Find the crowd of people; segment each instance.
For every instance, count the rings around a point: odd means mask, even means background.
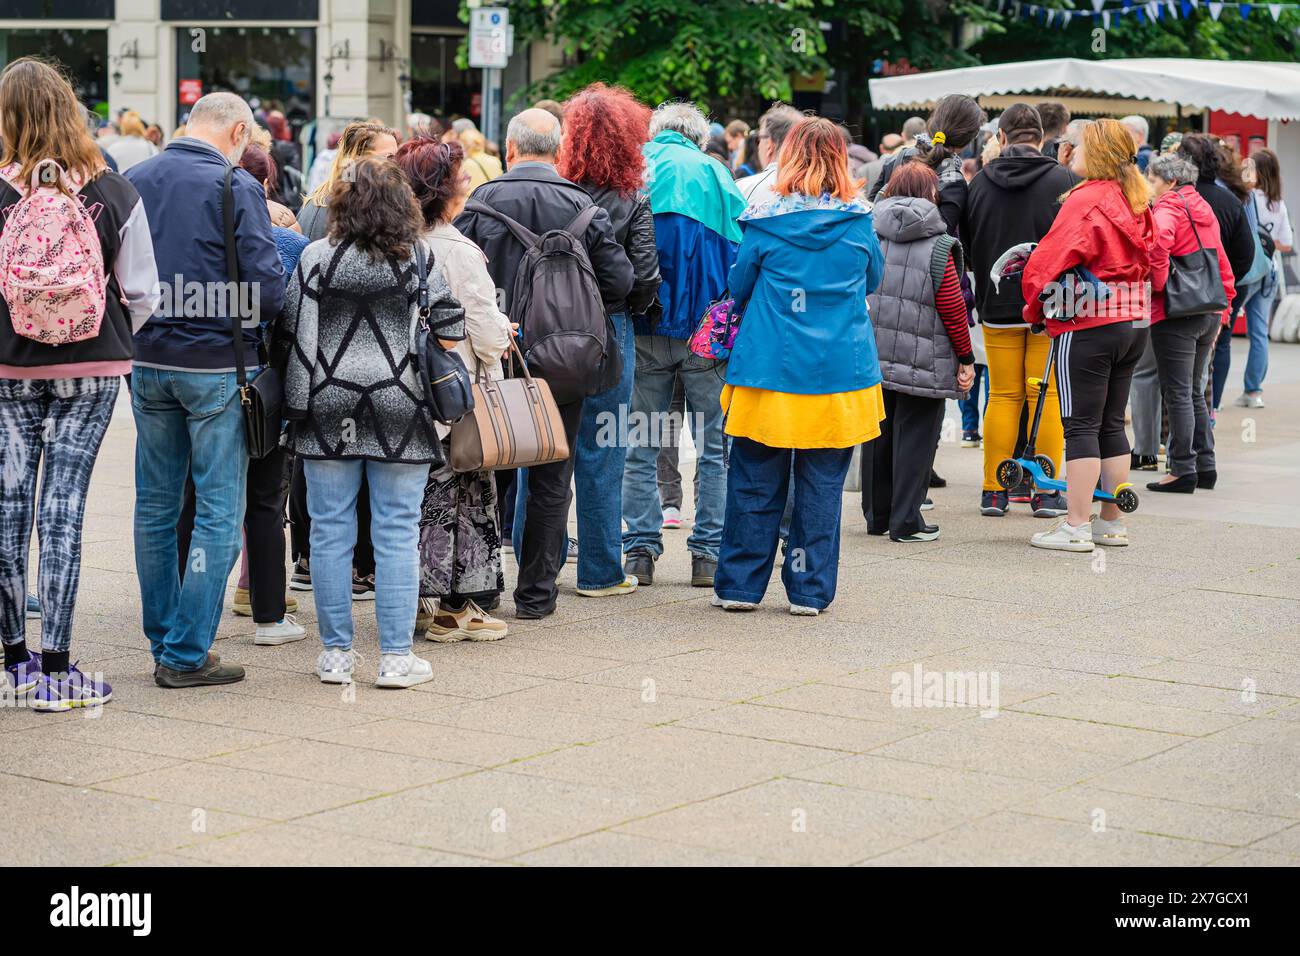
[[[1072,120],[1061,104],[1012,104],[993,123],[971,97],[950,95],[866,152],[842,124],[775,103],[756,124],[716,124],[688,101],[647,108],[625,90],[594,84],[561,103],[544,101],[509,120],[502,159],[469,120],[444,125],[416,114],[403,132],[371,119],[349,123],[302,177],[275,112],[257,116],[237,94],[208,93],[161,151],[134,116],[102,150],[67,82],[46,63],[24,58],[0,73],[0,312],[0,500],[0,623],[8,684],[47,712],[106,702],[113,691],[101,675],[84,675],[70,658],[83,516],[94,462],[124,380],[136,422],[134,553],[156,684],[177,689],[242,681],[245,670],[212,652],[232,570],[242,564],[232,610],[254,619],[254,644],[272,647],[308,637],[292,613],[310,592],[322,646],[316,670],[325,683],[355,679],[355,609],[373,601],[380,687],[407,688],[434,676],[414,641],[498,641],[510,631],[501,606],[513,552],[513,619],[538,620],[556,611],[561,567],[576,562],[577,596],[618,597],[655,584],[657,562],[682,519],[676,443],[685,424],[697,451],[689,581],[727,612],[754,610],[764,598],[779,550],[790,613],[816,617],[835,601],[844,485],[858,447],[865,532],[905,545],[939,538],[926,513],[947,400],[962,402],[963,445],[984,448],[981,514],[1002,517],[1016,501],[1055,523],[1030,538],[1035,547],[1078,552],[1129,543],[1116,503],[1093,500],[1155,464],[1163,433],[1169,472],[1146,487],[1160,493],[1214,488],[1213,414],[1227,382],[1227,325],[1244,309],[1251,338],[1242,404],[1262,408],[1275,252],[1293,243],[1275,155],[1262,149],[1244,163],[1213,136],[1192,132],[1149,147],[1145,120]],[[600,372],[577,390],[560,374],[535,413],[568,452],[522,468],[455,467],[456,430],[438,416],[415,341],[423,334],[483,386],[516,374],[550,251],[564,247],[608,330]],[[1037,389],[1047,390],[1036,450],[1067,478],[1067,490],[999,484],[997,463],[1020,454]],[[252,391],[269,383],[283,394],[270,446],[251,454]],[[720,314],[731,335],[723,352],[701,348],[703,321]],[[28,547],[34,512],[40,539],[36,595],[29,595]],[[1062,286],[1093,293],[1092,306],[1054,307]],[[1019,270],[993,276],[1006,251],[1030,249]],[[563,335],[572,302],[540,304]],[[41,618],[41,651],[26,647],[25,618]],[[1130,404],[1137,445],[1125,433]],[[1041,381],[1050,351],[1056,375]]]

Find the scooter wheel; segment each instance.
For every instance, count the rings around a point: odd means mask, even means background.
[[[1118,492],[1115,498],[1115,502],[1120,511],[1127,514],[1136,511],[1139,505],[1139,499],[1137,494],[1132,488],[1125,488]]]
[[[1055,478],[1055,467],[1052,459],[1044,455],[1036,455],[1034,461],[1042,471],[1045,477],[1049,479]]]
[[[1024,479],[1024,470],[1021,464],[1016,459],[1005,459],[997,465],[996,477],[1000,485],[1005,489],[1009,491],[1019,486]]]

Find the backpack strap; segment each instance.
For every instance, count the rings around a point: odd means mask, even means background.
[[[592,202],[578,213],[578,214],[563,230],[581,241],[600,207],[596,203]]]
[[[539,240],[539,236],[508,216],[481,202],[472,199],[466,204],[465,211],[485,215],[502,223],[526,249],[532,248]]]

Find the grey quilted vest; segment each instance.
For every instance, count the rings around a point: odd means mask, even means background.
[[[956,399],[963,395],[956,386],[957,357],[934,302],[950,253],[954,258],[959,276],[964,269],[960,244],[946,232],[946,225],[935,204],[918,197],[886,197],[873,206],[874,225],[884,254],[884,270],[879,288],[867,298],[870,316],[875,333],[884,388],[919,396]]]

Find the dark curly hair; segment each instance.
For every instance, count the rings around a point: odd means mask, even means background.
[[[1219,175],[1222,162],[1217,140],[1205,133],[1191,133],[1183,136],[1177,149],[1177,154],[1191,161],[1198,168],[1200,181],[1214,181]]]
[[[443,219],[444,212],[462,187],[461,171],[465,153],[463,147],[457,142],[443,143],[430,136],[418,136],[402,144],[393,157],[393,161],[404,174],[419,204],[425,225],[431,227]]]
[[[413,243],[419,238],[424,228],[420,207],[402,171],[390,161],[376,158],[362,158],[353,163],[348,172],[336,181],[331,191],[328,216],[330,239],[337,243],[350,241],[377,260],[384,258],[404,259],[411,255]]]
[[[649,137],[650,109],[642,104],[626,89],[595,83],[574,94],[565,104],[563,121],[564,141],[557,169],[564,178],[586,186],[611,188],[626,196],[635,192],[643,185],[645,164],[642,148]]]

